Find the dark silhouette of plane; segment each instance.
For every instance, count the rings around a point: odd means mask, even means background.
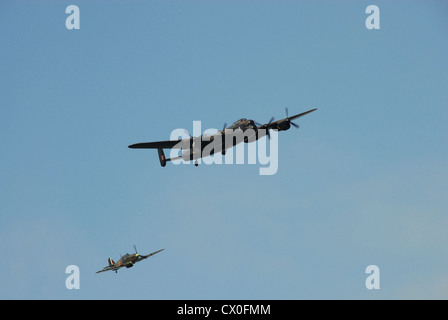
[[[275,121],[273,116],[267,124],[261,124],[249,119],[243,118],[235,122],[227,128],[225,123],[223,130],[219,131],[213,135],[203,135],[199,137],[191,137],[186,139],[152,142],[138,143],[127,146],[133,149],[157,149],[161,166],[165,167],[167,161],[182,159],[186,161],[195,160],[195,165],[198,165],[197,159],[212,155],[219,152],[225,155],[226,150],[242,142],[249,143],[257,140],[266,135],[270,138],[269,130],[286,131],[292,126],[299,129],[299,126],[292,121],[316,110],[314,109],[289,117],[287,107],[286,110],[286,118]],[[182,149],[183,151],[181,156],[170,158],[165,157],[163,149]]]
[[[122,268],[123,267],[130,268],[136,263],[164,250],[164,249],[159,250],[151,253],[147,255],[140,255],[137,251],[136,247],[134,244],[135,253],[131,254],[126,253],[125,255],[121,256],[121,258],[116,262],[115,262],[110,258],[108,258],[108,263],[109,265],[98,271],[95,273],[100,273],[105,271],[109,271],[111,270],[116,272],[117,274],[118,269]]]

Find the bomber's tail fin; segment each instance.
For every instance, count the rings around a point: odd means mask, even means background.
[[[115,263],[113,259],[109,258],[108,257],[108,262],[109,266],[113,266]]]
[[[162,148],[158,148],[158,153],[161,166],[164,167],[166,166],[166,162],[167,160],[165,156]]]

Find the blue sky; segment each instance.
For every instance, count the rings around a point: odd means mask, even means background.
[[[444,1],[157,1],[44,1],[0,2],[1,61],[0,70],[0,133],[2,149],[0,160],[0,253],[3,259],[0,275],[1,299],[447,299],[448,276],[447,157],[448,76],[447,5]],[[202,120],[202,128],[219,128],[244,116],[262,123],[284,117],[286,106],[291,115],[315,108],[319,110],[298,120],[301,129],[279,133],[279,167],[276,175],[259,176],[259,165],[159,165],[156,150],[130,150],[128,144],[168,139],[173,128],[191,129],[194,120]],[[126,271],[95,274],[108,260],[132,251],[135,243],[140,253],[166,250]],[[80,7],[80,30],[65,29],[66,7],[72,3]],[[80,290],[66,290],[65,267],[74,264],[80,268]],[[380,268],[381,289],[367,290],[365,268],[372,264]],[[381,17],[379,30],[366,30],[366,6],[377,4]]]

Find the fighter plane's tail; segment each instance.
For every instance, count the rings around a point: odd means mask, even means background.
[[[108,257],[108,262],[109,266],[113,266],[115,263],[113,259],[109,258]]]

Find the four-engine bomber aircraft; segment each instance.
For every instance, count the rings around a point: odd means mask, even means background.
[[[226,150],[244,141],[246,143],[255,141],[266,135],[270,138],[269,130],[287,131],[292,126],[298,128],[299,126],[291,121],[317,110],[318,109],[314,109],[289,117],[287,107],[286,112],[287,117],[273,122],[274,118],[273,116],[267,124],[259,124],[252,120],[244,118],[237,121],[227,128],[225,128],[213,135],[203,135],[199,137],[192,137],[185,139],[151,142],[132,144],[127,147],[137,149],[157,149],[161,166],[165,167],[167,161],[182,159],[186,161],[192,160],[196,160],[195,165],[198,165],[197,159],[212,155],[215,153],[221,152],[224,156]],[[177,157],[169,158],[165,157],[163,149],[182,149],[182,155]]]
[[[118,269],[123,268],[121,267],[131,268],[135,263],[143,260],[151,256],[164,250],[164,249],[159,250],[151,253],[147,255],[140,255],[137,251],[137,250],[134,244],[135,253],[131,254],[126,253],[126,254],[119,259],[119,261],[115,262],[110,258],[108,258],[108,261],[109,265],[98,271],[95,273],[100,273],[102,272],[111,270],[116,272],[117,274]]]

